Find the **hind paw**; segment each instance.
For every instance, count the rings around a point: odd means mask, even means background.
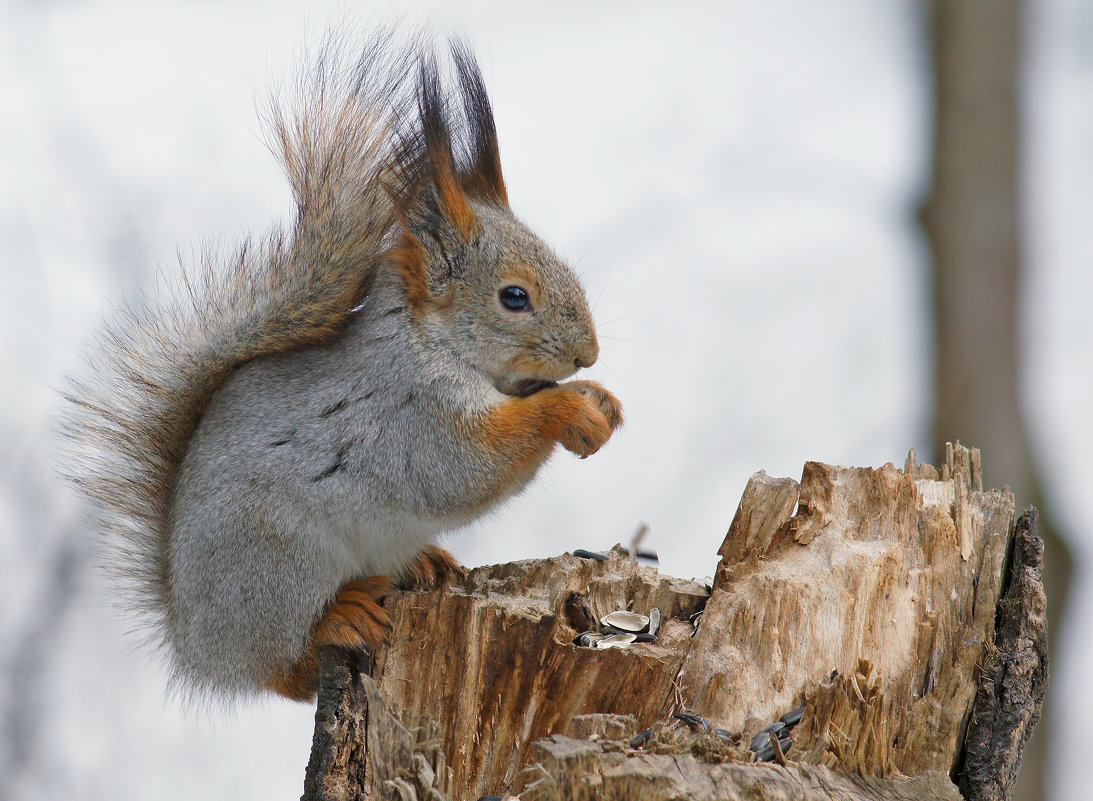
[[[434,589],[454,577],[462,575],[463,569],[451,553],[445,549],[430,545],[418,553],[403,569],[400,576],[399,586],[405,589]]]
[[[314,700],[319,684],[319,655],[323,646],[334,645],[353,650],[359,650],[366,647],[373,651],[382,644],[391,626],[390,618],[380,603],[381,599],[393,589],[395,583],[388,576],[373,576],[353,580],[342,586],[312,628],[308,645],[302,657],[283,674],[275,677],[267,685],[268,689],[291,700],[306,701]]]

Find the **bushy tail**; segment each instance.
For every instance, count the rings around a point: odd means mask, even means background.
[[[110,538],[110,564],[126,576],[138,610],[151,615],[153,627],[162,633],[168,611],[167,557],[171,498],[186,447],[213,393],[237,366],[257,357],[327,340],[344,327],[351,309],[361,303],[371,286],[380,255],[391,246],[397,221],[386,185],[399,121],[412,97],[405,84],[418,60],[413,49],[391,52],[379,38],[352,64],[337,42],[328,42],[299,86],[298,99],[286,108],[272,103],[269,118],[272,144],[290,179],[298,213],[290,231],[276,231],[261,244],[245,243],[226,266],[206,257],[198,267],[184,270],[182,290],[171,300],[122,308],[99,337],[88,377],[69,381],[63,431],[78,444],[65,470],[96,506],[98,527]]]

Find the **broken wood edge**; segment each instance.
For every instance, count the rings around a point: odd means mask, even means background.
[[[753,575],[762,575],[766,564],[828,533],[829,522],[856,483],[865,500],[874,495],[915,500],[909,513],[920,518],[917,536],[912,526],[900,535],[908,554],[922,545],[922,557],[937,570],[947,563],[931,553],[946,526],[930,517],[930,511],[948,508],[949,528],[959,544],[963,564],[974,565],[984,581],[957,579],[961,600],[936,597],[924,608],[944,610],[948,623],[934,614],[910,634],[922,637],[918,650],[930,660],[892,669],[874,652],[841,649],[840,654],[860,653],[856,663],[831,661],[832,673],[811,678],[794,698],[763,706],[763,716],[803,704],[809,708],[795,737],[795,760],[827,765],[845,772],[894,777],[936,770],[955,776],[967,729],[967,723],[978,689],[980,664],[994,641],[994,628],[1013,536],[1015,516],[1012,494],[1007,489],[982,491],[978,451],[957,445],[950,448],[941,470],[949,477],[941,483],[936,468],[918,463],[912,450],[902,473],[890,463],[879,468],[838,467],[807,461],[799,484],[790,478],[773,479],[761,471],[750,478],[722,549],[710,605],[717,606],[719,588],[742,595]],[[695,706],[727,729],[738,729],[741,723],[726,710],[746,709],[752,699],[738,695],[726,704],[705,696]],[[724,623],[720,630],[734,632],[731,640],[748,633]],[[907,518],[888,518],[893,533]],[[935,690],[939,685],[949,702],[939,704]],[[941,639],[944,632],[965,631],[964,636]],[[952,655],[938,664],[939,640],[942,654]],[[931,594],[944,583],[921,589]],[[925,539],[924,524],[934,534]],[[864,508],[864,499],[849,509]],[[913,677],[923,677],[921,687]]]
[[[358,797],[362,797],[367,783],[365,753],[358,759],[348,758],[348,753],[364,746],[350,735],[358,731],[367,732],[369,708],[364,692],[362,676],[370,672],[370,656],[367,652],[328,647],[321,652],[320,687],[317,700],[312,748],[305,774],[303,801],[333,801],[346,798],[347,787],[360,788]]]
[[[936,481],[944,481],[953,480],[963,484],[967,490],[983,492],[981,454],[977,448],[961,445],[959,441],[946,443],[945,459],[939,468],[926,463],[918,462],[915,450],[910,448],[902,472],[917,479],[926,479]]]
[[[368,653],[331,646],[322,650],[321,679],[315,718],[315,730],[301,801],[347,801],[375,797],[371,789],[382,790],[382,797],[412,800],[448,801],[445,791],[447,773],[438,727],[435,721],[412,732],[386,704],[370,674],[372,661]]]
[[[1037,530],[1038,510],[1030,506],[1017,521],[1008,572],[998,605],[995,639],[982,664],[977,695],[970,717],[962,761],[956,780],[961,793],[969,801],[1004,801],[1012,796],[1021,762],[1021,752],[1040,717],[1049,677],[1046,597],[1042,581],[1044,543]]]

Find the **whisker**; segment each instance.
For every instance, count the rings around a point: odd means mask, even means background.
[[[600,327],[613,324],[620,322],[633,322],[641,324],[649,328],[654,328],[653,324],[649,321],[638,317],[627,317],[615,317],[598,324]]]
[[[629,389],[633,391],[634,387],[624,378],[606,362],[600,359],[599,364],[610,372],[624,385]]]
[[[653,350],[652,346],[647,342],[640,341],[642,340],[599,334],[598,338],[603,341],[626,343],[630,345],[636,345],[650,352]]]

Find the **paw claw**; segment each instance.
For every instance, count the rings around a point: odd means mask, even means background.
[[[434,589],[462,573],[462,568],[452,554],[445,549],[430,545],[420,551],[402,571],[399,584],[402,588],[422,590]]]
[[[390,617],[381,604],[381,599],[394,588],[394,581],[388,576],[373,576],[354,580],[342,586],[325,612],[313,629],[312,639],[319,645],[333,644],[357,650],[364,645],[373,650],[383,644],[391,627]]]

